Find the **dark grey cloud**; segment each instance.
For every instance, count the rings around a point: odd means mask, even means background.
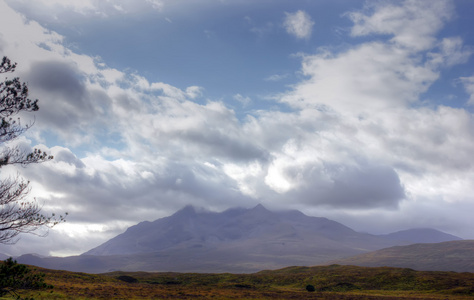
[[[139,104],[136,99],[131,98],[130,96],[125,93],[121,93],[121,94],[115,96],[114,99],[115,103],[119,106],[131,113],[139,113],[142,108]]]
[[[32,64],[30,73],[28,77],[29,79],[29,83],[35,88],[43,90],[53,94],[56,93],[65,98],[70,100],[71,105],[78,109],[84,109],[87,104],[83,101],[81,101],[86,93],[86,89],[82,81],[84,80],[77,70],[70,65],[62,62],[54,61],[42,61]]]
[[[256,159],[261,160],[267,160],[269,155],[266,150],[258,147],[254,141],[248,139],[248,137],[241,136],[241,134],[237,132],[224,132],[219,128],[214,127],[202,130],[202,128],[195,130],[188,130],[180,135],[184,143],[192,143],[196,148],[196,152],[197,156],[211,156],[223,157],[238,161],[243,161]]]
[[[39,126],[46,127],[60,132],[66,130],[71,133],[79,127],[83,120],[90,119],[94,109],[90,102],[87,91],[81,77],[71,65],[55,61],[39,62],[32,65],[30,73],[25,76],[29,84],[31,97],[39,98],[40,109],[36,114]]]
[[[38,98],[39,102],[40,110],[35,113],[36,127],[41,130],[47,130],[58,133],[60,137],[69,143],[80,144],[82,139],[87,139],[89,143],[94,140],[94,136],[100,128],[105,128],[105,123],[114,121],[104,119],[110,111],[111,100],[103,90],[92,88],[86,84],[86,76],[71,63],[67,63],[59,61],[41,61],[32,64],[29,72],[21,76],[28,82],[30,93],[30,98]]]
[[[319,169],[308,171],[303,179],[305,181],[305,185],[297,190],[289,192],[287,196],[294,198],[311,205],[320,206],[326,206],[334,208],[345,209],[349,208],[354,209],[380,208],[389,209],[397,208],[400,201],[406,198],[405,191],[397,173],[392,168],[385,166],[361,166],[355,167],[340,165],[329,165],[323,172]]]
[[[328,190],[326,195],[323,194],[323,201],[332,206],[336,206],[360,208],[380,207],[387,208],[394,208],[398,206],[399,201],[405,198],[405,193],[397,173],[391,167],[377,166],[371,166],[364,168],[351,168],[333,177],[334,183],[332,188]]]
[[[64,149],[55,152],[57,159],[46,164],[32,166],[21,171],[25,177],[40,184],[52,192],[54,196],[46,196],[48,203],[61,203],[61,208],[70,213],[69,220],[80,223],[95,222],[127,221],[136,222],[155,219],[164,211],[171,213],[189,204],[205,207],[224,209],[230,206],[249,206],[255,204],[254,200],[242,194],[233,180],[219,170],[204,165],[167,161],[163,164],[133,164],[134,171],[130,172],[131,165],[121,161],[110,163],[103,161],[97,162],[106,166],[94,166],[94,162],[88,162],[89,166],[85,165],[71,153]],[[56,194],[62,195],[59,199]]]

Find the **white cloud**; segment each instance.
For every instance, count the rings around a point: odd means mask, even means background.
[[[289,77],[289,74],[276,74],[269,76],[264,79],[266,81],[280,81],[284,79]]]
[[[470,54],[459,37],[437,39],[436,34],[450,14],[450,6],[438,1],[421,12],[425,2],[396,2],[387,7],[380,4],[368,10],[352,14],[354,35],[390,34],[390,42],[383,35],[335,54],[327,50],[302,56],[301,71],[306,77],[278,98],[292,107],[289,111],[259,110],[240,119],[224,102],[206,100],[204,88],[195,86],[179,88],[164,82],[153,82],[137,73],[129,73],[110,68],[98,58],[75,53],[63,45],[63,37],[23,18],[0,1],[0,9],[6,17],[0,19],[2,38],[0,51],[19,63],[18,75],[29,82],[32,96],[40,99],[40,109],[36,115],[36,124],[28,134],[40,141],[52,138],[63,146],[49,149],[56,157],[52,162],[19,169],[34,185],[33,193],[43,202],[47,211],[70,212],[67,229],[54,230],[52,237],[57,242],[56,254],[63,247],[69,254],[75,252],[66,241],[85,252],[101,239],[86,236],[96,232],[105,240],[131,224],[164,216],[190,203],[220,210],[233,206],[252,206],[256,201],[272,206],[301,208],[314,214],[368,216],[377,219],[377,214],[408,222],[402,214],[409,213],[413,221],[418,218],[413,209],[432,209],[433,217],[442,216],[442,203],[460,203],[465,207],[471,207],[474,142],[471,114],[466,109],[443,106],[425,107],[420,97],[440,76],[443,68],[465,62]],[[306,13],[299,11],[286,17],[287,30],[299,38],[310,38],[313,23]],[[465,77],[461,79],[473,105],[474,77]],[[248,105],[252,99],[236,93],[234,99]],[[73,153],[75,147],[88,149],[79,157]],[[282,76],[271,76],[267,80],[280,80]],[[128,1],[119,3],[125,11]],[[69,228],[74,231],[74,237],[68,237]]]
[[[249,105],[252,101],[249,97],[245,97],[240,94],[235,94],[233,98],[239,102],[245,107]]]
[[[255,21],[250,17],[245,15],[244,20],[250,27],[250,31],[255,34],[259,37],[262,37],[269,33],[273,31],[275,25],[271,22],[267,22],[263,25],[257,25]]]
[[[49,18],[49,22],[53,21],[50,16],[53,16],[55,22],[65,22],[77,15],[88,17],[96,17],[107,18],[115,15],[139,13],[152,10],[161,11],[165,4],[166,0],[116,0],[112,1],[92,0],[70,0],[66,1],[56,0],[39,0],[34,2],[22,0],[5,0],[9,5],[19,10],[35,16],[41,21],[45,18]]]
[[[370,42],[336,55],[326,52],[320,54],[303,56],[303,74],[311,78],[297,85],[294,91],[284,96],[281,100],[293,106],[302,108],[307,107],[324,107],[334,110],[339,113],[347,113],[356,117],[376,112],[397,109],[417,100],[419,95],[427,89],[438,77],[438,72],[420,63],[417,58],[412,56],[410,51],[378,42]]]
[[[384,174],[394,189],[392,195],[402,195],[395,185],[397,181],[389,169],[393,167],[406,193],[407,201],[422,197],[438,197],[447,203],[460,199],[461,194],[470,194],[469,188],[463,187],[474,168],[474,162],[470,154],[474,149],[472,126],[472,114],[465,110],[443,106],[433,107],[423,107],[419,97],[438,79],[443,67],[465,62],[471,53],[463,47],[461,38],[448,38],[437,42],[435,35],[450,12],[449,3],[439,1],[419,14],[415,14],[424,8],[424,2],[409,1],[388,6],[377,5],[371,15],[356,13],[353,34],[390,33],[396,36],[386,44],[383,39],[367,42],[336,54],[326,50],[314,55],[303,55],[303,74],[310,77],[296,85],[293,90],[282,95],[281,100],[300,110],[312,113],[315,120],[325,117],[324,125],[313,122],[315,135],[300,138],[302,147],[292,147],[291,156],[285,147],[281,148],[271,166],[267,183],[275,190],[281,192],[293,191],[300,196],[304,189],[298,188],[313,179],[319,190],[324,189],[324,180],[329,184],[337,183],[341,175],[327,176],[326,169],[320,165],[350,166],[364,171],[367,162],[389,168]],[[471,78],[462,78],[465,88],[470,94]],[[409,30],[404,24],[418,24]],[[442,11],[441,20],[435,20]],[[331,152],[333,158],[324,156]],[[391,201],[401,201],[395,197]],[[298,126],[292,122],[292,128]],[[414,43],[419,38],[420,44]]]
[[[474,76],[470,76],[472,77],[461,77],[460,79],[463,84],[466,91],[470,96],[468,102],[469,105],[474,105]]]
[[[288,33],[300,39],[309,39],[311,36],[314,23],[309,15],[305,12],[301,10],[296,11],[298,12],[292,13],[285,13],[284,27]]]
[[[452,17],[453,13],[453,9],[449,1],[445,0],[435,0],[430,2],[414,0],[406,0],[402,3],[398,2],[391,4],[384,2],[379,2],[369,3],[363,11],[349,13],[348,15],[355,24],[351,32],[353,36],[362,36],[372,34],[379,34],[392,35],[392,42],[400,45],[418,50],[425,50],[431,48],[437,39],[432,35],[440,30],[446,21]]]
[[[432,63],[437,64],[441,63],[447,66],[451,66],[467,62],[472,53],[472,49],[464,46],[461,37],[453,37],[451,38],[445,38],[441,41],[439,46],[440,50],[438,53],[429,53],[432,57]]]

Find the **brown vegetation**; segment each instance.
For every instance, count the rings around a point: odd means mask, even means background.
[[[53,285],[55,289],[30,294],[37,299],[179,299],[340,299],[472,299],[474,295],[474,273],[436,272],[422,272],[409,269],[391,268],[372,268],[349,266],[332,265],[315,267],[293,267],[272,271],[264,271],[252,274],[232,274],[172,273],[116,272],[97,275],[51,270],[42,270],[46,275],[46,282]],[[315,291],[311,292],[306,289],[308,285],[314,286]]]

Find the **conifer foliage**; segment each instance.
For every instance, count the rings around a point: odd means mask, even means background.
[[[25,166],[29,164],[44,162],[54,158],[40,149],[26,150],[19,146],[11,146],[11,142],[16,139],[33,125],[33,122],[25,125],[21,123],[19,115],[24,113],[33,112],[39,110],[38,100],[32,100],[28,98],[28,88],[26,83],[22,82],[16,77],[12,79],[6,78],[0,85],[0,171],[8,165],[18,165]],[[29,182],[18,175],[14,176],[3,176],[0,172],[0,243],[7,244],[16,243],[19,233],[33,233],[40,228],[50,227],[64,221],[64,217],[52,215],[46,216],[41,213],[42,208],[35,199],[31,199],[27,197],[30,190]],[[10,61],[7,57],[3,57],[0,66],[0,74],[14,72],[17,64]]]
[[[18,263],[10,257],[0,265],[0,297],[9,295],[17,300],[35,300],[32,298],[22,298],[18,293],[19,290],[36,290],[49,288],[53,287],[44,282],[44,274],[34,272],[26,266]]]

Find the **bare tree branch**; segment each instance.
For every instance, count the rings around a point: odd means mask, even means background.
[[[20,118],[14,119],[12,117],[22,112],[31,112],[39,110],[38,100],[32,100],[28,98],[28,86],[17,78],[6,79],[0,84],[0,169],[5,165],[20,165],[25,166],[32,163],[40,163],[53,159],[53,157],[38,149],[34,149],[32,153],[22,149],[19,146],[11,147],[6,146],[5,144],[15,139],[31,127],[34,123],[24,126],[21,125]],[[49,228],[66,220],[63,216],[56,217],[53,213],[51,216],[46,216],[41,213],[42,208],[35,199],[32,200],[27,197],[30,191],[29,182],[18,176],[0,180],[0,243],[7,244],[17,242],[17,236],[22,233],[33,233],[40,228]],[[0,67],[0,73],[14,72],[17,63],[12,63],[7,57],[3,57]]]

